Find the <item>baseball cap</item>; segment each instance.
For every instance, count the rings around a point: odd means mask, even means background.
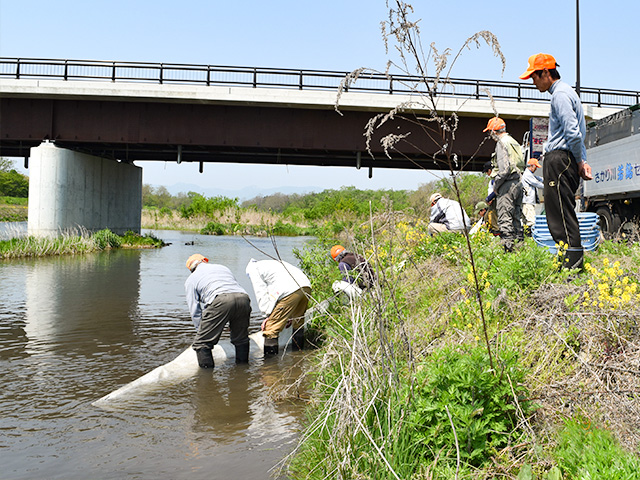
[[[518,78],[525,80],[529,78],[534,71],[542,70],[547,69],[554,69],[559,66],[556,62],[555,58],[549,54],[539,53],[529,57],[528,62],[529,64],[527,70]]]

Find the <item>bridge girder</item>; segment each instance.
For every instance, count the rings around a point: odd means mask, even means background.
[[[26,157],[31,147],[46,139],[61,147],[94,155],[128,162],[139,161],[180,161],[184,162],[311,165],[370,168],[449,169],[442,153],[434,161],[433,154],[440,150],[439,131],[433,130],[433,123],[417,124],[414,117],[410,122],[398,118],[377,131],[371,143],[373,158],[366,152],[365,125],[375,113],[358,110],[343,110],[341,115],[331,109],[275,106],[204,104],[169,102],[149,102],[116,100],[29,98],[0,98],[0,155]],[[460,160],[457,169],[479,171],[496,146],[482,132],[488,117],[466,117],[460,117],[456,138],[450,151]],[[378,139],[390,133],[401,134],[410,131],[410,135],[389,158],[383,151]],[[528,120],[508,120],[508,131],[519,140],[528,128]]]

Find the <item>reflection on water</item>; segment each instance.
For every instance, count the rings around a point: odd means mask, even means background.
[[[95,400],[176,357],[190,344],[194,333],[185,304],[183,285],[188,273],[184,263],[189,255],[198,252],[230,267],[242,285],[253,295],[244,268],[251,257],[266,258],[240,238],[231,237],[207,237],[189,233],[160,231],[153,233],[173,245],[162,249],[107,252],[80,256],[0,261],[0,378],[3,388],[0,397],[0,461],[3,479],[160,478],[270,478],[270,470],[293,446],[301,406],[274,404],[267,396],[267,387],[279,376],[304,358],[303,354],[293,354],[264,362],[260,360],[247,366],[223,365],[212,371],[199,370],[195,376],[164,391],[155,391],[117,412],[106,412],[90,405]],[[305,244],[305,238],[280,239],[278,243],[283,259],[297,263],[290,250]],[[254,239],[262,250],[274,252],[269,239]]]

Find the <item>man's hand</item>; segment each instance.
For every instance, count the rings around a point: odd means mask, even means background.
[[[578,165],[578,170],[580,177],[586,181],[592,180],[593,179],[592,172],[590,165],[589,166],[585,160]]]

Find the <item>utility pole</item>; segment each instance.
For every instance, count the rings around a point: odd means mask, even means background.
[[[576,92],[580,98],[580,30],[579,7],[579,0],[576,0]]]

